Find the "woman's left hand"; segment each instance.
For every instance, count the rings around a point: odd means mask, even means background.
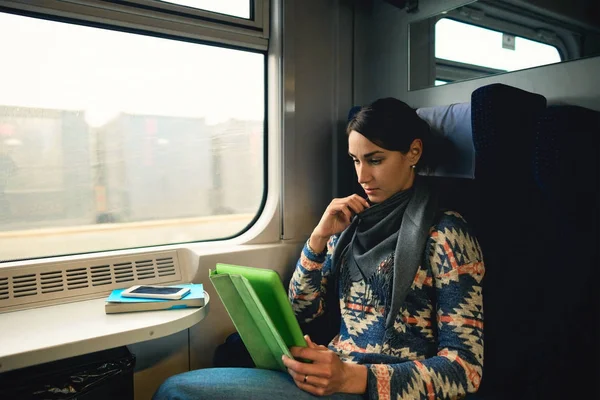
[[[295,359],[310,359],[313,363],[306,363],[283,356],[283,361],[296,384],[301,389],[314,395],[321,396],[340,392],[345,393],[364,393],[367,385],[367,370],[365,366],[343,362],[339,359],[338,355],[324,346],[313,343],[308,336],[304,336],[309,347],[292,347],[290,350]]]

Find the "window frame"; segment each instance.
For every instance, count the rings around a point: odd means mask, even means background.
[[[435,57],[435,48],[432,48],[433,55],[435,63],[435,80],[449,80],[450,82],[481,78],[498,74],[505,73],[515,72],[488,67],[480,65],[471,64],[442,58]],[[543,42],[523,34],[524,29],[515,29],[521,33],[517,33],[512,29],[509,31],[503,28],[498,27],[498,22],[492,17],[485,15],[478,15],[479,21],[484,21],[486,25],[475,23],[468,18],[463,18],[448,14],[439,17],[431,27],[434,37],[436,30],[436,26],[440,21],[445,19],[471,26],[517,37],[553,47],[556,49],[561,60],[556,63],[565,62],[565,51],[560,45],[559,41],[551,43]],[[543,64],[538,66],[549,65],[550,64]]]
[[[250,16],[248,19],[231,15],[219,13],[215,11],[206,10],[178,4],[170,3],[166,1],[156,0],[127,0],[126,2],[111,0],[104,0],[110,3],[129,3],[138,5],[150,9],[156,9],[175,14],[183,14],[193,16],[200,19],[222,22],[236,26],[242,26],[257,30],[262,30],[269,27],[265,26],[265,22],[268,18],[268,2],[260,0],[247,0],[250,4]]]
[[[509,72],[509,71],[486,67],[439,58],[435,58],[435,80],[444,80],[448,83],[452,83],[458,81],[481,78]]]
[[[210,44],[235,47],[248,50],[256,50],[264,52],[268,51],[269,27],[268,19],[269,11],[269,0],[253,0],[254,19],[250,20],[173,4],[156,4],[149,0],[134,0],[127,2],[119,2],[103,0],[71,0],[67,1],[53,0],[31,0],[25,3],[14,0],[6,0],[0,7],[0,11],[48,19],[54,17],[66,22],[86,23],[92,26],[109,27],[138,33],[142,32]]]
[[[558,52],[562,62],[566,61],[566,56],[569,52],[562,38],[559,34],[561,32],[554,32],[550,36],[547,29],[534,29],[516,22],[500,19],[477,10],[473,9],[471,14],[462,15],[458,10],[451,10],[444,14],[439,16],[433,25],[433,30],[435,33],[435,27],[440,20],[447,19],[473,26],[525,39],[554,47]],[[533,24],[539,22],[529,19]],[[466,6],[462,8],[470,8]]]

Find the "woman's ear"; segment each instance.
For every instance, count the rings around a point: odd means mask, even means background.
[[[411,144],[409,150],[407,154],[408,160],[409,161],[411,165],[416,165],[420,159],[422,154],[423,149],[422,142],[420,139],[415,139]]]

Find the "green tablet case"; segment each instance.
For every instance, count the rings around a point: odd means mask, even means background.
[[[209,272],[210,279],[223,303],[254,362],[257,368],[287,371],[280,357],[284,354],[290,357],[289,346],[307,346],[300,327],[294,314],[279,275],[274,270],[247,267],[224,264],[217,264],[216,269]]]

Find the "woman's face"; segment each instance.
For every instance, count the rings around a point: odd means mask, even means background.
[[[354,162],[358,180],[371,202],[376,203],[381,203],[398,192],[409,188],[413,185],[415,173],[412,167],[417,163],[422,153],[422,144],[419,139],[415,139],[406,154],[396,151],[387,150],[376,145],[354,129],[349,135],[349,154]]]

